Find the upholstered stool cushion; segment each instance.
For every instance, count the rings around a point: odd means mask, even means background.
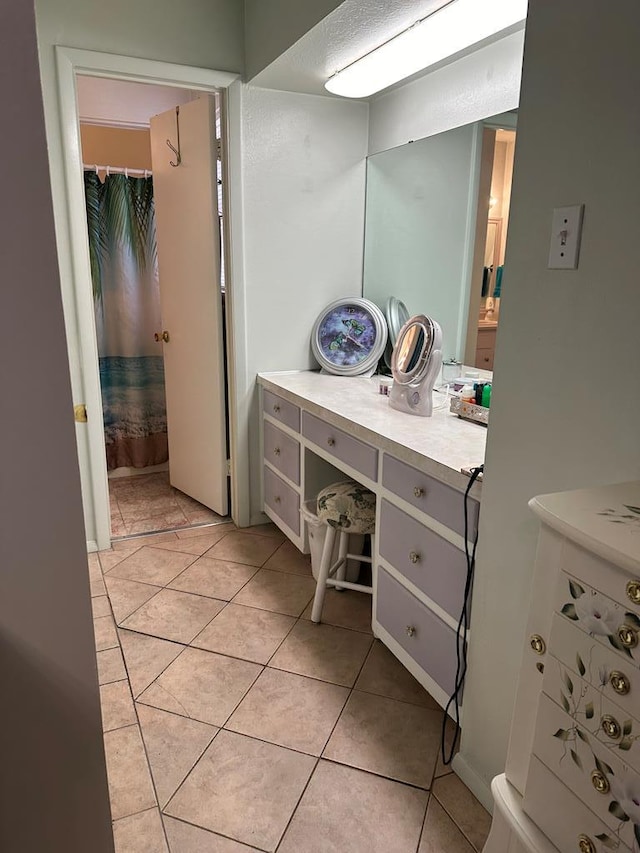
[[[375,531],[375,495],[355,481],[349,480],[335,483],[325,488],[318,494],[317,503],[317,517],[335,528],[347,530],[349,533],[370,534]]]

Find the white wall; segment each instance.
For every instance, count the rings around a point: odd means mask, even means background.
[[[635,0],[619,0],[614,15],[603,15],[599,0],[530,0],[508,241],[481,514],[480,539],[471,624],[470,670],[466,689],[462,760],[485,785],[503,768],[527,614],[538,525],[526,505],[533,495],[640,477],[640,403],[635,372],[640,360],[640,285],[640,206],[638,202],[640,115],[636,107],[640,78],[637,37],[640,27],[640,8]],[[586,204],[580,263],[577,271],[547,270],[552,208],[573,203]]]
[[[310,330],[321,308],[336,298],[361,294],[364,221],[365,169],[368,105],[326,97],[274,91],[247,86],[243,88],[242,125],[244,235],[244,268],[247,327],[248,378],[252,383],[258,371],[304,369],[315,366],[310,347]],[[251,483],[252,517],[257,521],[261,510],[257,394],[251,384]]]
[[[4,0],[0,6],[0,91],[6,135],[0,169],[3,191],[0,203],[0,256],[2,260],[0,367],[2,394],[0,504],[0,666],[3,687],[0,708],[0,849],[4,851],[49,851],[113,853],[106,775],[78,468],[73,428],[72,404],[57,263],[32,4],[18,0]]]
[[[463,359],[468,307],[470,269],[469,265],[470,235],[474,234],[477,203],[477,125],[468,125],[377,154],[368,158],[363,295],[383,308],[389,296],[393,295],[405,302],[410,315],[424,313],[434,318],[443,329],[443,357]]]
[[[522,64],[523,32],[517,32],[435,71],[373,99],[370,108],[369,153],[374,153],[480,120],[496,114],[517,108]]]

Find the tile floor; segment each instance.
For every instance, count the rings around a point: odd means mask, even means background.
[[[170,485],[168,472],[156,472],[125,477],[113,477],[109,479],[111,523],[111,532],[114,537],[127,536],[161,530],[182,528],[205,523],[216,523],[222,519],[216,513]]]
[[[322,626],[309,622],[314,585],[309,562],[271,524],[240,532],[230,523],[114,542],[114,548],[89,557],[106,755],[117,853],[444,853],[470,853],[481,850],[489,828],[490,816],[438,756],[442,710],[370,632],[370,597],[354,592],[328,591]]]

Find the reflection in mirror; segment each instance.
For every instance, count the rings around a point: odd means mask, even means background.
[[[425,335],[423,327],[416,324],[413,324],[398,343],[398,353],[396,361],[397,369],[403,373],[411,373],[415,368],[419,360],[424,344]]]

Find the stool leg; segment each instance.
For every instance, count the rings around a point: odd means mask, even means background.
[[[339,548],[338,559],[343,561],[336,573],[336,580],[343,581],[346,579],[346,575],[347,565],[346,556],[348,552],[349,535],[347,531],[343,529],[340,531],[339,540]],[[339,587],[334,587],[339,591],[343,591],[343,588]]]
[[[336,529],[330,525],[327,526],[322,556],[318,576],[311,618],[313,622],[320,623],[326,588],[326,583],[331,566],[331,561],[336,533]]]

